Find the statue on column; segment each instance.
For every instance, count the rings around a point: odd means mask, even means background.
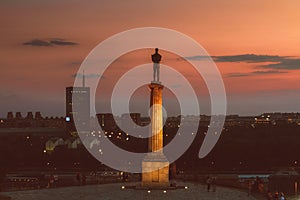
[[[161,56],[158,52],[158,48],[155,48],[155,54],[152,55],[153,69],[153,81],[155,82],[159,82],[159,74],[160,66]]]

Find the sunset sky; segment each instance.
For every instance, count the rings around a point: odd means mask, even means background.
[[[44,116],[65,116],[65,87],[73,85],[74,77],[80,65],[92,49],[101,42],[112,35],[129,29],[148,26],[169,28],[183,33],[194,39],[205,48],[215,61],[223,77],[228,101],[228,114],[253,115],[265,112],[300,112],[300,1],[288,0],[217,0],[213,1],[205,0],[154,0],[150,1],[132,0],[117,1],[89,0],[84,1],[74,0],[2,0],[0,4],[0,21],[1,25],[0,52],[1,77],[0,82],[0,117],[5,117],[8,111],[16,112],[41,111]],[[140,53],[127,56],[127,60],[137,59],[147,63],[149,49],[146,54]],[[194,72],[188,68],[184,71],[187,75]],[[197,55],[190,55],[189,59],[198,59]],[[105,84],[109,85],[111,80],[106,77]],[[92,74],[87,74],[87,78],[93,78]],[[199,88],[198,94],[200,99],[202,94]],[[178,60],[177,66],[183,62]],[[165,53],[164,58],[169,54]]]

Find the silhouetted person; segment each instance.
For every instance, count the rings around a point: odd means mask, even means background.
[[[51,174],[49,178],[49,185],[48,183],[49,188],[51,188],[55,185],[54,184],[55,179],[53,174]]]
[[[215,192],[216,192],[216,177],[212,177],[211,183],[212,191]]]
[[[277,190],[274,194],[273,199],[275,200],[279,200],[279,194]]]
[[[76,175],[76,179],[79,185],[81,184],[81,174],[78,172]]]
[[[262,193],[264,189],[264,185],[263,182],[259,176],[256,176],[256,178],[252,189],[253,189],[254,192],[258,192]]]
[[[155,48],[155,54],[152,55],[153,67],[153,81],[155,81],[159,82],[159,76],[160,64],[159,64],[161,60],[161,56],[158,52],[158,48]]]
[[[267,200],[273,200],[273,196],[270,190],[269,192],[268,190],[267,195]]]
[[[282,191],[280,195],[280,200],[285,200],[284,193]]]
[[[82,177],[82,185],[86,185],[86,176],[83,172]]]
[[[207,192],[209,192],[211,187],[212,180],[211,177],[208,176],[206,180],[207,188]]]

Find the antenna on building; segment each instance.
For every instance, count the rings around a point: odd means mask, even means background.
[[[84,69],[83,71],[82,83],[82,87],[85,87],[85,78]]]

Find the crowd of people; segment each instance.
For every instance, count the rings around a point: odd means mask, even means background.
[[[270,191],[268,191],[267,194],[267,199],[270,200],[286,200],[285,196],[283,192],[279,193],[277,190],[274,194]]]
[[[264,184],[262,180],[262,179],[257,176],[255,180],[253,181],[249,181],[249,190],[248,194],[249,196],[252,192],[257,193],[263,194],[265,193],[265,189]],[[269,189],[266,194],[266,196],[267,200],[286,200],[286,198],[283,192],[274,191],[276,192],[272,193]]]

